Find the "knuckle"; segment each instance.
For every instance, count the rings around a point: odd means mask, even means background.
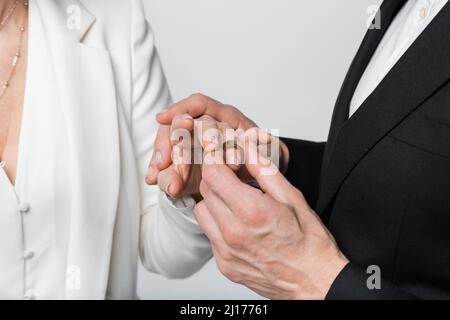
[[[192,117],[189,114],[185,113],[184,114],[176,115],[173,119],[170,128],[172,130],[180,128],[185,128],[186,124],[188,121],[192,121]]]
[[[307,201],[303,193],[298,189],[294,187],[293,188],[293,197],[294,197],[292,202],[293,202],[292,204],[295,208],[295,206],[299,206],[302,208],[308,208],[309,206]]]
[[[172,123],[172,127],[174,127],[177,123],[178,122],[183,119],[183,118],[185,114],[178,114],[174,116]]]
[[[195,104],[202,105],[207,103],[209,98],[203,94],[201,93],[196,93],[190,96],[191,99]]]
[[[231,272],[227,278],[231,281],[237,284],[239,284],[243,282],[242,278],[239,274],[239,273],[235,271],[231,271]]]
[[[226,105],[224,106],[223,106],[229,114],[233,116],[235,118],[239,119],[243,118],[243,115],[241,111],[237,108],[231,105]]]
[[[204,96],[202,93],[198,92],[194,93],[190,96],[190,97],[194,99],[199,98],[205,97]]]
[[[170,139],[171,141],[182,142],[190,141],[191,137],[191,133],[187,129],[176,127],[178,126],[172,126],[171,129]]]
[[[233,118],[238,119],[241,124],[245,124],[245,128],[246,127],[252,126],[255,127],[256,125],[255,123],[245,116],[246,115],[239,110],[239,109],[234,106],[230,105],[226,105],[223,107],[227,108],[227,112],[229,112],[232,116]]]
[[[245,241],[243,234],[240,230],[239,228],[233,227],[235,228],[229,227],[227,227],[224,231],[224,239],[228,245],[234,248],[238,248],[242,246]]]
[[[237,282],[239,279],[239,277],[236,271],[231,266],[231,265],[225,262],[221,261],[222,262],[218,262],[218,268],[221,274],[223,274],[225,277],[234,282]]]
[[[221,250],[220,253],[220,255],[223,261],[229,263],[232,261],[233,261],[233,255],[227,250]]]
[[[253,207],[246,210],[243,210],[242,214],[251,225],[260,226],[266,224],[268,219],[268,215],[262,210],[256,207]]]
[[[227,264],[223,261],[217,261],[217,266],[221,274],[223,274],[227,278],[231,270],[230,269]]]
[[[212,117],[208,115],[203,115],[197,119],[200,120],[198,121],[205,122],[207,124],[215,124],[216,122],[216,120]]]
[[[234,106],[230,105],[222,105],[222,107],[226,109],[226,110],[234,115],[237,115],[242,113]]]
[[[305,201],[305,198],[303,193],[298,189],[294,187],[293,188],[293,193],[295,197],[302,201]]]

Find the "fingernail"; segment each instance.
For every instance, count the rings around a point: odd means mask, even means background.
[[[166,193],[171,197],[172,197],[171,190],[171,184],[169,184],[166,190]]]

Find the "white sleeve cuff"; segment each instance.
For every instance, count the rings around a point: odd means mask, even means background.
[[[174,222],[182,228],[190,232],[198,234],[202,234],[203,232],[194,217],[193,211],[196,204],[195,200],[191,197],[185,197],[178,199],[173,199],[169,197],[163,192],[159,191],[158,199],[159,205],[161,211],[166,217]]]

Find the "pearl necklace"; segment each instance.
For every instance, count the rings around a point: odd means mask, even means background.
[[[25,8],[23,16],[18,39],[17,50],[12,59],[10,72],[8,74],[6,81],[0,83],[0,105],[3,109],[2,99],[9,86],[11,80],[14,74],[20,58],[24,35],[26,30],[25,28],[25,24],[27,20],[28,10],[28,2],[26,1],[22,3]],[[6,16],[0,23],[0,32],[4,26],[8,21],[15,11],[19,3],[19,0],[17,0],[7,12]],[[6,129],[6,141],[0,141],[0,148],[1,152],[5,151],[3,149],[8,140],[11,117],[12,111],[10,110],[8,111],[10,118],[7,124]],[[8,164],[4,161],[0,161],[0,169],[3,170]],[[1,153],[0,156],[1,159]]]
[[[24,34],[26,30],[25,28],[25,24],[28,11],[27,8],[24,12],[21,26],[19,30],[20,30],[17,48],[16,52],[13,58],[12,57],[11,69],[6,80],[1,83],[0,90],[0,100],[1,100],[8,88],[11,80],[15,72],[16,67],[21,56],[21,51],[23,40]],[[16,1],[9,11],[7,15],[0,25],[2,27],[9,19],[14,12],[17,5],[18,1]],[[23,5],[28,8],[28,2],[24,2]]]
[[[9,19],[13,14],[17,7],[19,3],[19,0],[16,0],[12,5],[7,11],[7,13],[5,17],[0,23],[0,30],[2,29],[5,24],[6,24]]]

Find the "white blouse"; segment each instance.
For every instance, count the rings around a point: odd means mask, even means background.
[[[72,207],[71,200],[70,151],[68,145],[68,133],[57,94],[57,89],[53,66],[44,34],[43,21],[36,7],[35,1],[31,1],[29,11],[29,46],[27,80],[19,149],[16,184],[11,184],[4,170],[0,167],[0,299],[64,299],[68,286],[77,286],[77,280],[69,279],[78,270],[71,270],[67,263],[67,250],[70,240],[70,211]],[[199,237],[200,229],[195,228],[192,216],[193,200],[187,197],[181,201],[171,201],[160,192],[158,211],[155,216],[160,220],[159,225],[165,224],[167,229],[176,224],[183,226],[187,231],[179,236],[181,240],[187,243],[191,241],[194,247],[206,248],[198,257],[200,266],[210,255],[206,237]],[[41,81],[44,74],[46,81]]]
[[[67,226],[68,213],[70,206],[70,190],[69,177],[66,169],[68,159],[66,130],[56,95],[55,81],[40,81],[39,76],[53,72],[44,38],[41,21],[32,6],[30,10],[29,55],[27,84],[34,83],[32,87],[27,85],[26,89],[19,148],[16,185],[12,187],[3,169],[0,178],[0,203],[2,208],[0,216],[0,298],[15,299],[32,299],[36,297],[47,298],[62,298],[62,286],[65,282],[64,256],[60,254],[62,247],[67,245],[67,230],[55,226]],[[32,150],[39,150],[38,154],[33,154]]]

